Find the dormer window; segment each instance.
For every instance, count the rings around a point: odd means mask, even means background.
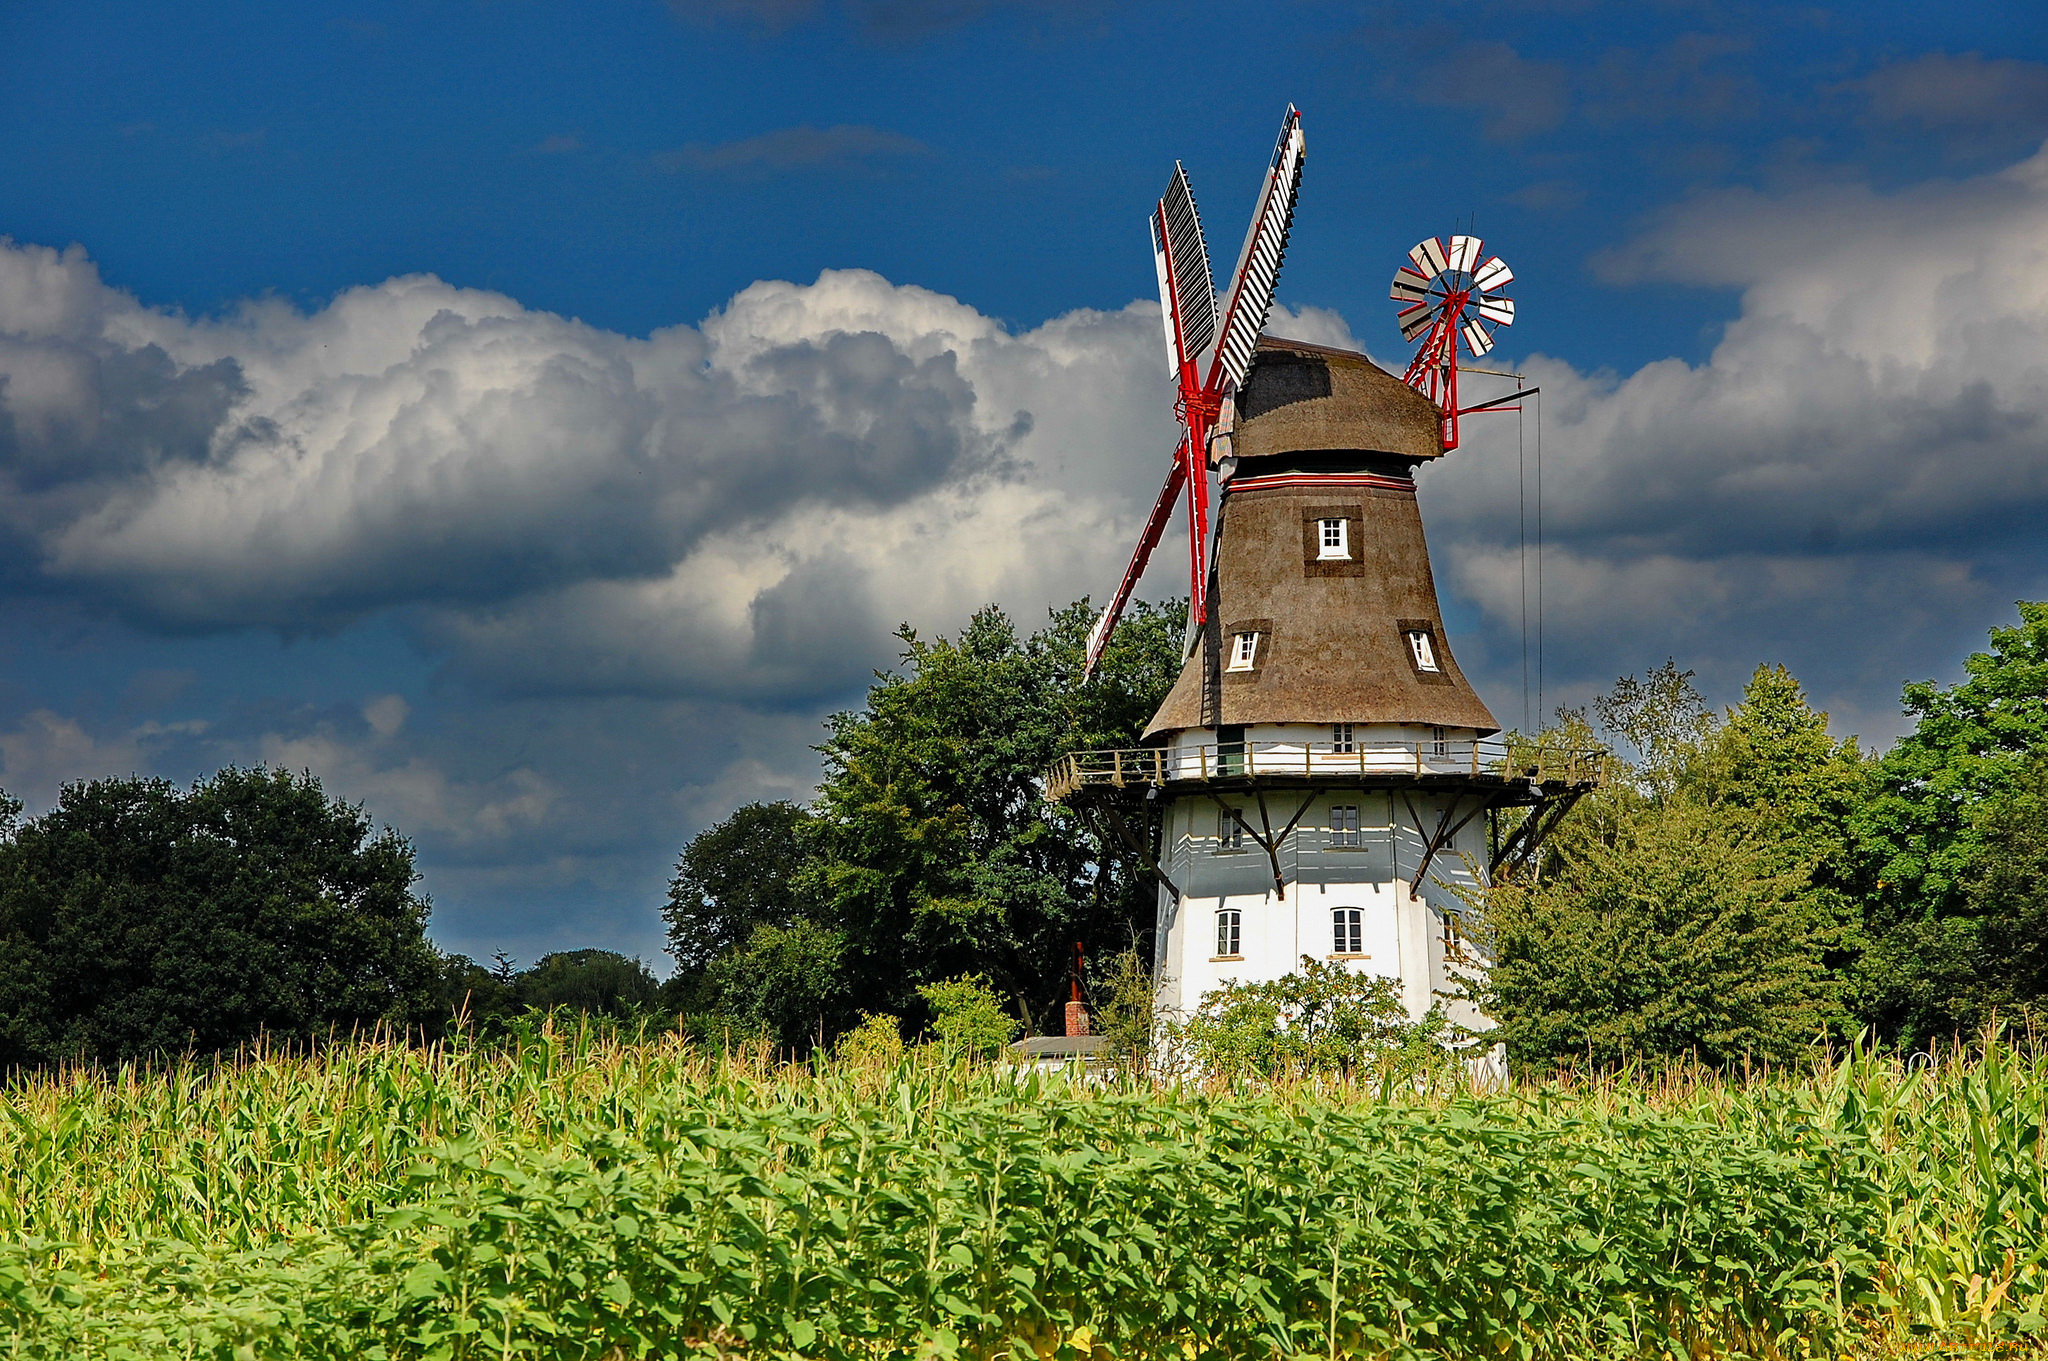
[[[1410,629],[1405,634],[1416,670],[1426,673],[1440,673],[1441,668],[1435,656],[1433,642],[1430,631],[1421,629]]]
[[[1337,560],[1348,561],[1351,556],[1348,541],[1348,521],[1341,518],[1324,518],[1319,521],[1319,561]]]
[[[1231,655],[1227,670],[1234,672],[1247,672],[1252,670],[1256,664],[1259,634],[1255,632],[1241,632],[1234,635]]]

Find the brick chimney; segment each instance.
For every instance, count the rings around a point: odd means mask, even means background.
[[[1080,984],[1083,963],[1082,944],[1076,941],[1073,973],[1070,983],[1070,998],[1065,1005],[1065,1034],[1069,1037],[1087,1037],[1090,1033],[1090,1021],[1088,1009],[1083,999]]]

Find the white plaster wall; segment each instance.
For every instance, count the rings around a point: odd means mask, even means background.
[[[1365,958],[1345,959],[1345,967],[1401,980],[1404,1003],[1414,1018],[1426,1012],[1448,980],[1439,913],[1468,910],[1455,888],[1476,887],[1488,853],[1485,817],[1474,817],[1435,858],[1419,895],[1408,892],[1425,842],[1409,809],[1432,832],[1449,799],[1441,794],[1411,793],[1406,801],[1385,791],[1318,791],[1296,830],[1281,847],[1285,894],[1275,893],[1268,855],[1248,835],[1240,852],[1218,853],[1217,806],[1207,798],[1179,798],[1166,812],[1162,866],[1186,894],[1177,904],[1162,886],[1159,893],[1155,963],[1160,1008],[1183,1015],[1196,1010],[1207,993],[1229,981],[1269,981],[1296,970],[1302,956],[1331,958],[1333,908],[1361,907]],[[1331,805],[1360,806],[1362,847],[1328,848]],[[1216,912],[1225,906],[1241,912],[1241,951],[1238,959],[1215,958]],[[1267,816],[1276,831],[1299,806],[1302,795],[1269,791]],[[1256,808],[1246,796],[1225,796],[1255,829],[1262,824]],[[1453,1018],[1470,1026],[1484,1023],[1468,1005],[1452,1004]]]

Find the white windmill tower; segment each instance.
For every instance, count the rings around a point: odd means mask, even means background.
[[[1155,989],[1161,1011],[1187,1013],[1220,984],[1283,977],[1309,955],[1398,980],[1411,1013],[1419,1017],[1467,957],[1459,926],[1467,890],[1522,862],[1595,777],[1591,754],[1514,750],[1455,662],[1442,622],[1416,497],[1414,472],[1456,445],[1456,344],[1481,353],[1513,308],[1497,291],[1512,275],[1473,238],[1425,242],[1395,285],[1408,335],[1426,338],[1405,382],[1358,353],[1260,335],[1286,241],[1305,148],[1298,113],[1290,107],[1236,273],[1216,305],[1187,178],[1178,166],[1153,219],[1154,247],[1185,436],[1129,568],[1089,642],[1091,670],[1184,489],[1190,515],[1191,631],[1183,670],[1136,749],[1075,753],[1048,772],[1048,794],[1096,817],[1158,877]],[[1214,555],[1206,529],[1209,473],[1219,477]]]

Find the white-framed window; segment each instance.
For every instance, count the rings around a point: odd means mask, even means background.
[[[1225,908],[1216,912],[1216,930],[1215,955],[1225,957],[1241,955],[1241,910]]]
[[[1332,913],[1333,937],[1332,953],[1340,955],[1356,955],[1363,954],[1362,910],[1354,907],[1334,909]]]
[[[1333,805],[1330,814],[1330,846],[1359,846],[1361,842],[1360,808],[1355,805]]]
[[[1242,632],[1234,635],[1231,656],[1227,670],[1234,672],[1251,671],[1256,663],[1259,634],[1255,632]]]
[[[1332,730],[1332,751],[1339,754],[1347,754],[1355,752],[1354,733],[1354,725],[1349,723],[1334,724]]]
[[[1419,671],[1436,674],[1441,669],[1435,656],[1432,638],[1427,630],[1416,629],[1408,631],[1406,635],[1414,662]]]
[[[1432,727],[1432,753],[1434,757],[1441,758],[1447,757],[1449,753],[1449,744],[1446,731],[1442,726]]]
[[[1448,962],[1466,962],[1471,958],[1455,913],[1439,913],[1440,929],[1440,940],[1444,959]]]
[[[1319,560],[1349,560],[1351,556],[1348,541],[1348,522],[1342,518],[1324,518],[1319,521]]]
[[[1241,852],[1244,848],[1244,825],[1229,809],[1218,809],[1217,853]]]

